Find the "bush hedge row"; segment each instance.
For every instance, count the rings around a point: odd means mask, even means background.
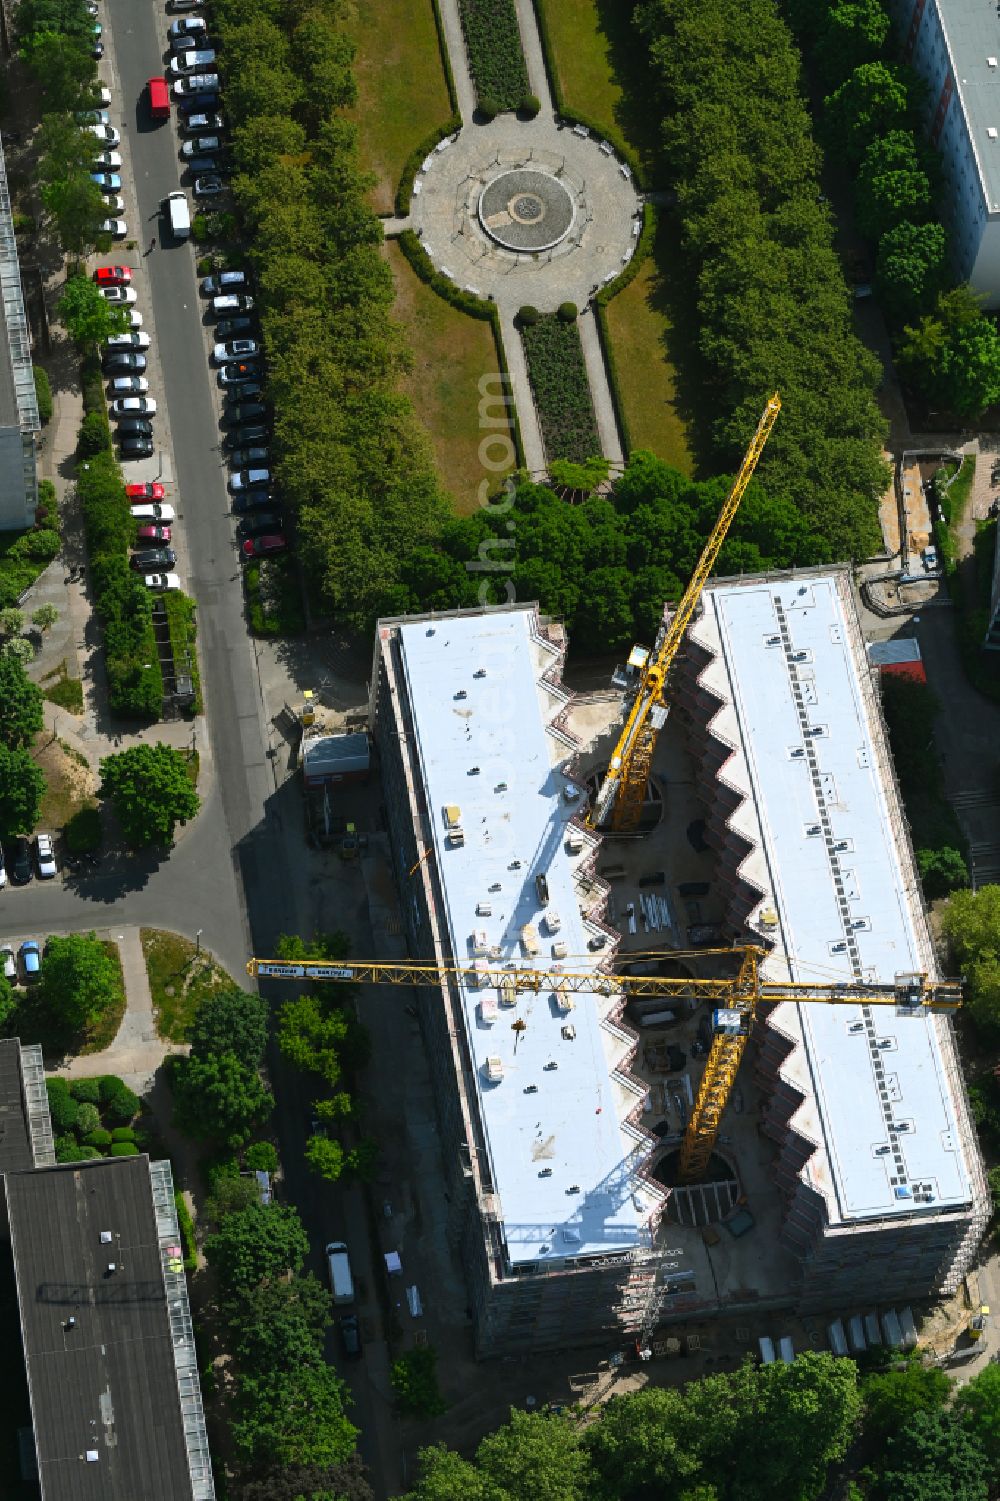
[[[601,446],[584,358],[578,323],[567,321],[554,312],[522,326],[521,333],[530,381],[540,422],[547,460],[567,460],[580,463],[601,455]]]
[[[410,212],[412,204],[412,195],[414,182],[423,162],[440,142],[460,130],[463,122],[457,110],[450,119],[437,128],[417,147],[411,152],[404,165],[396,195],[395,203],[397,214],[401,217],[406,217]]]
[[[515,0],[458,0],[470,69],[480,111],[490,119],[498,113],[519,109],[531,93],[517,15]]]

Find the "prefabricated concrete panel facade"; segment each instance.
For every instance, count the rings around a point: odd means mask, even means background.
[[[708,814],[706,836],[719,853],[718,879],[728,897],[727,919],[734,930],[771,946],[765,979],[893,982],[898,973],[936,973],[921,894],[847,570],[712,583],[705,589],[703,615],[692,627],[676,698],[685,709]],[[769,1096],[764,1130],[779,1146],[775,1177],[784,1197],[783,1238],[803,1259],[802,1308],[835,1306],[846,1297],[900,1299],[951,1289],[969,1264],[987,1219],[988,1195],[947,1018],[882,1007],[782,1003],[758,1027],[757,1073]]]

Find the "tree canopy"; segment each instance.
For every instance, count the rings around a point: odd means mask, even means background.
[[[956,962],[967,981],[966,1006],[978,1025],[993,1034],[1000,1033],[1000,885],[984,885],[974,892],[970,890],[957,891],[944,909],[942,917],[943,928]]]
[[[97,285],[83,274],[70,276],[67,281],[56,308],[72,339],[82,348],[101,344],[113,335],[124,331],[127,326],[125,310],[109,303]]]
[[[23,665],[15,656],[2,652],[0,656],[0,744],[13,751],[30,747],[43,724],[43,700],[40,688],[28,678]]]
[[[141,743],[102,759],[100,763],[101,780],[100,795],[110,800],[128,841],[138,846],[171,844],[177,823],[184,824],[196,816],[200,806],[200,800],[191,782],[184,753],[162,743],[150,744]]]
[[[44,775],[27,749],[10,749],[0,742],[0,838],[8,839],[33,829],[38,820],[45,788]]]
[[[259,1288],[261,1284],[283,1278],[288,1272],[299,1273],[309,1252],[308,1237],[294,1209],[271,1202],[268,1206],[258,1203],[226,1216],[216,1231],[205,1240],[205,1257],[218,1275],[226,1297],[241,1298]]]
[[[123,995],[120,965],[94,933],[50,937],[46,943],[38,988],[39,999],[54,1020],[69,1032],[76,1032],[92,1023],[109,1008],[121,1002]]]

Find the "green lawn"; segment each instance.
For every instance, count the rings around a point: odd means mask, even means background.
[[[372,201],[378,213],[392,213],[396,187],[408,156],[437,127],[449,119],[452,112],[439,47],[431,0],[355,0],[348,28],[358,48],[354,69],[359,98],[353,115],[358,127],[362,163],[377,178]]]
[[[616,126],[649,165],[657,146],[656,137],[659,118],[647,95],[648,81],[642,69],[642,52],[630,21],[630,7],[619,0],[535,0],[543,18],[563,107],[597,123]]]
[[[662,257],[664,240],[662,234],[654,251],[631,284],[609,302],[606,312],[619,387],[631,448],[647,448],[689,476],[693,471],[693,459],[688,445],[685,424],[678,412],[675,369],[669,358],[672,324],[664,295],[663,276],[658,264],[657,251]]]
[[[464,515],[476,510],[480,482],[489,480],[493,490],[503,473],[483,467],[479,443],[494,430],[479,427],[480,383],[485,375],[495,381],[499,373],[491,325],[457,310],[420,281],[394,242],[387,242],[386,250],[396,284],[395,317],[404,324],[414,357],[413,371],[401,383],[432,440],[437,468],[443,484],[453,498],[457,513]],[[499,456],[495,447],[491,460]]]
[[[229,975],[216,964],[212,955],[181,935],[161,930],[141,928],[140,939],[146,963],[158,1035],[175,1043],[189,1040],[190,1028],[199,1007],[207,996],[232,984]]]

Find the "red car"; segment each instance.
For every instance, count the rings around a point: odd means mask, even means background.
[[[246,539],[242,545],[242,553],[245,559],[251,559],[255,557],[285,551],[287,544],[285,536],[280,533]]]
[[[130,268],[123,266],[103,266],[94,271],[93,280],[100,286],[121,286],[130,284],[132,280],[132,272]]]
[[[158,482],[128,484],[126,487],[126,494],[130,502],[143,501],[158,501],[163,499],[165,495],[164,486]]]
[[[138,527],[136,533],[137,543],[169,543],[171,539],[171,529],[169,525],[145,524]]]

